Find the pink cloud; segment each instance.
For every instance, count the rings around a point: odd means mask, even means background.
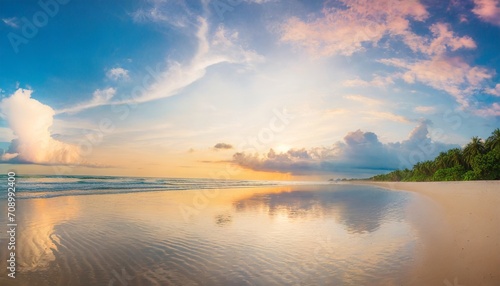
[[[484,80],[489,79],[493,76],[492,72],[482,67],[472,67],[461,58],[457,57],[448,57],[443,55],[439,55],[431,58],[414,62],[409,62],[399,59],[384,59],[379,62],[404,69],[407,71],[400,77],[405,81],[409,83],[413,83],[417,81],[430,86],[436,89],[444,91],[455,97],[458,103],[465,107],[469,106],[469,102],[467,97],[471,95],[474,91],[481,88],[481,84]]]
[[[481,116],[500,116],[500,104],[498,103],[493,103],[491,106],[481,109],[476,110],[476,114],[480,115]]]
[[[409,19],[423,21],[428,15],[426,8],[417,0],[402,1],[394,0],[341,0],[345,5],[347,9],[323,8],[323,16],[313,21],[307,22],[297,18],[291,18],[282,27],[283,32],[281,40],[295,44],[316,56],[329,56],[337,54],[346,55],[351,55],[356,52],[364,50],[363,44],[370,43],[376,45],[384,35],[405,35],[409,33]]]
[[[407,34],[404,40],[407,45],[414,51],[418,51],[430,56],[434,55],[443,54],[449,51],[455,51],[461,49],[476,49],[476,44],[472,38],[468,36],[459,37],[454,34],[449,24],[441,23],[437,23],[430,26],[430,31],[432,32],[433,38],[422,37],[414,34]]]
[[[476,15],[482,20],[489,23],[500,26],[500,0],[474,0],[475,6],[472,12]]]
[[[488,88],[485,90],[487,94],[490,94],[496,96],[500,96],[500,84],[495,84],[497,85],[493,88]]]

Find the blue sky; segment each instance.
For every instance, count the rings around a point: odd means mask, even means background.
[[[431,159],[441,151],[466,144],[472,135],[485,138],[500,125],[500,54],[497,49],[500,36],[500,5],[499,0],[405,1],[392,0],[282,1],[277,0],[205,1],[86,1],[2,1],[0,12],[0,91],[0,146],[3,150],[2,166],[28,173],[65,173],[193,177],[212,177],[217,169],[233,178],[313,179],[340,176],[361,177],[411,165],[421,160]]]

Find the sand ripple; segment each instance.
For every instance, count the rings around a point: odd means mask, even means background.
[[[412,228],[405,222],[404,207],[409,198],[407,194],[362,188],[358,193],[349,186],[342,188],[326,187],[287,189],[284,193],[278,189],[268,192],[249,190],[236,199],[229,191],[220,195],[232,198],[219,198],[196,216],[185,221],[174,206],[184,200],[169,193],[109,195],[79,197],[70,202],[65,198],[40,199],[43,204],[36,200],[24,200],[26,225],[23,229],[24,243],[30,250],[26,257],[38,257],[37,261],[25,260],[15,285],[262,285],[403,285],[414,253],[415,241]],[[147,205],[137,212],[137,205]],[[193,196],[197,193],[188,193],[181,196]]]

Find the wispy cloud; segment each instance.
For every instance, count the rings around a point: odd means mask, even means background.
[[[262,56],[251,50],[247,50],[237,43],[238,39],[238,33],[228,31],[221,25],[212,36],[209,36],[209,26],[207,20],[202,17],[198,18],[200,24],[196,35],[198,46],[196,53],[189,62],[182,64],[178,62],[171,62],[166,70],[160,73],[155,83],[147,89],[145,93],[130,100],[126,100],[118,103],[127,103],[131,102],[138,103],[169,97],[175,95],[181,90],[204,77],[209,67],[224,63],[251,66],[264,60]]]
[[[407,123],[411,122],[412,121],[403,116],[395,114],[390,112],[376,111],[366,111],[368,112],[364,112],[364,114],[368,115],[370,119],[374,119],[387,120],[396,122]]]
[[[18,25],[19,20],[15,17],[10,17],[12,18],[2,18],[2,22],[8,26],[12,27],[13,28],[19,28],[19,23]]]
[[[481,20],[494,25],[500,26],[500,0],[474,0],[475,7],[472,11],[475,15],[479,17]]]
[[[132,12],[132,17],[135,21],[140,22],[149,20],[155,22],[163,21],[167,21],[168,17],[161,12],[159,8],[154,7],[152,8],[146,9],[142,9],[136,10],[133,14]]]
[[[359,95],[353,94],[355,95],[347,95],[343,97],[345,98],[354,101],[364,104],[372,106],[377,105],[379,105],[383,102],[381,101],[370,97]]]
[[[331,116],[336,115],[345,114],[349,113],[349,110],[341,108],[334,108],[332,109],[328,109],[323,112],[323,115],[327,116]]]
[[[475,110],[475,113],[481,116],[500,116],[500,104],[496,102],[489,106],[485,107]]]
[[[244,0],[245,2],[254,3],[261,4],[269,2],[273,2],[273,1],[275,2],[280,0]]]
[[[264,60],[264,58],[253,51],[247,50],[236,43],[238,39],[238,33],[227,31],[224,27],[220,26],[213,35],[209,36],[209,28],[207,20],[200,17],[198,30],[196,34],[198,45],[195,55],[186,63],[182,64],[178,62],[170,62],[167,69],[163,71],[159,70],[155,71],[146,81],[154,82],[152,85],[143,87],[143,92],[132,98],[110,101],[116,91],[114,88],[109,88],[103,91],[96,91],[92,100],[86,103],[79,104],[73,107],[60,110],[57,113],[64,113],[77,112],[102,105],[117,104],[137,104],[168,97],[175,95],[186,87],[203,78],[206,73],[208,68],[215,65],[224,63],[233,64],[240,64],[249,67]],[[123,76],[124,73],[128,75],[125,70],[116,69],[112,74]],[[106,96],[102,96],[104,91],[106,91]]]
[[[432,106],[418,106],[414,108],[414,111],[418,113],[425,114],[434,114],[436,111],[437,110],[436,107]]]
[[[353,79],[344,81],[342,85],[349,87],[365,87],[369,86],[380,87],[384,87],[388,85],[394,84],[394,82],[392,76],[386,76],[386,77],[378,75],[375,75],[372,80],[369,80],[369,81],[358,78]]]
[[[177,1],[166,1],[148,0],[143,2],[145,5],[132,13],[131,16],[134,21],[138,23],[148,22],[163,23],[179,28],[184,28],[192,24],[194,16],[188,8],[185,2],[181,0]]]
[[[110,101],[116,93],[116,89],[111,87],[102,90],[98,88],[93,94],[92,99],[87,102],[81,103],[69,108],[62,109],[57,111],[57,114],[66,113],[77,113],[86,109],[91,108],[111,103]]]
[[[130,79],[129,75],[129,71],[123,68],[119,67],[115,68],[113,68],[107,71],[106,74],[107,78],[114,80],[118,80],[121,79],[126,80]]]

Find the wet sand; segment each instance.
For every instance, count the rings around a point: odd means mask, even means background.
[[[18,274],[15,281],[5,277],[6,232],[0,233],[1,244],[0,285],[26,286],[39,285],[345,285],[442,285],[447,286],[500,285],[500,198],[498,182],[460,183],[378,183],[373,186],[338,184],[327,185],[154,192],[56,197],[19,200],[18,207],[19,224],[17,242]],[[4,201],[0,201],[0,211],[5,212]],[[0,223],[5,224],[5,217],[0,217]]]
[[[432,282],[434,286],[436,281],[442,281],[442,285],[500,285],[500,181],[472,181],[465,182],[355,182],[359,184],[365,184],[382,187],[387,189],[408,191],[423,195],[420,201],[416,201],[408,210],[411,215],[413,223],[417,227],[421,240],[420,249],[423,255],[414,276],[415,281]]]
[[[24,199],[18,202],[18,271],[16,280],[6,279],[5,264],[6,251],[3,241],[0,249],[1,262],[0,285],[26,286],[87,285],[319,285],[407,285],[412,274],[417,238],[415,228],[407,222],[406,207],[413,198],[409,193],[389,191],[371,187],[323,185],[319,186],[302,186],[154,192],[54,197],[50,198]],[[4,241],[6,233],[2,232],[0,238]]]

